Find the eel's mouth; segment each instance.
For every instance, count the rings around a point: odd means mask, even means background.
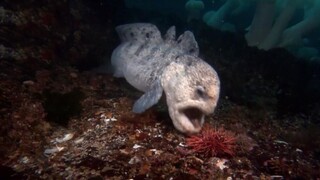
[[[181,128],[177,128],[184,132],[189,134],[196,133],[200,131],[204,122],[204,118],[205,116],[203,111],[197,107],[185,107],[178,110],[178,114],[177,121],[178,119],[177,125]]]
[[[204,115],[198,108],[194,107],[189,107],[184,109],[180,112],[185,115],[193,125],[196,128],[202,127],[202,125],[201,121],[204,116]]]

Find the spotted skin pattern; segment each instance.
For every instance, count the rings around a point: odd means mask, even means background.
[[[160,32],[155,25],[147,23],[135,23],[117,26],[116,30],[121,40],[121,44],[112,52],[111,62],[114,68],[114,77],[124,77],[130,85],[145,93],[133,104],[133,112],[138,113],[142,113],[157,103],[164,93],[165,94],[168,107],[169,114],[176,129],[183,133],[190,134],[199,132],[203,125],[205,116],[213,113],[219,99],[220,87],[220,83],[219,78],[215,70],[207,63],[198,57],[199,52],[199,48],[192,32],[186,31],[176,39],[175,26],[169,28],[166,34],[162,37]]]

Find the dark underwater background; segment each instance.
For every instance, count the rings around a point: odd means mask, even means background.
[[[77,179],[81,178],[90,179],[177,179],[181,178],[196,179],[236,178],[245,179],[316,179],[320,177],[320,24],[315,17],[320,17],[319,0],[302,1],[232,0],[90,0],[5,0],[0,2],[0,173],[1,179],[45,179],[50,178]],[[221,83],[221,92],[217,110],[207,121],[214,127],[222,127],[235,133],[239,138],[240,149],[234,157],[214,157],[206,158],[199,155],[185,154],[179,145],[186,138],[174,129],[167,114],[164,102],[141,116],[131,113],[132,103],[140,96],[138,91],[131,87],[122,79],[113,79],[110,59],[112,52],[120,43],[114,27],[124,24],[137,22],[153,23],[163,34],[172,25],[176,26],[178,36],[188,29],[193,32],[200,48],[200,57],[211,65],[218,73]],[[265,34],[261,41],[249,37],[249,32],[258,34],[260,29],[254,30],[252,24],[259,5],[266,6],[275,4],[274,13],[270,21],[263,19],[259,28],[266,29],[283,25],[276,39]],[[221,170],[214,165],[223,158],[227,158],[227,168]],[[304,33],[299,34],[295,26],[302,22],[307,22],[308,27],[299,29]],[[54,141],[71,133],[73,141]],[[262,46],[266,39],[274,40],[275,44]],[[280,21],[282,12],[288,12],[287,19]],[[142,150],[131,148],[137,144],[143,145]],[[65,147],[61,151],[55,147]],[[271,26],[266,24],[271,21]]]

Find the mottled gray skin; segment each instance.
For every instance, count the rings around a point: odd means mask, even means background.
[[[134,103],[133,110],[136,113],[141,113],[157,103],[161,97],[164,90],[170,116],[176,129],[184,133],[196,133],[200,131],[204,122],[204,116],[213,113],[219,99],[220,83],[217,73],[212,67],[198,57],[199,49],[196,41],[192,32],[186,30],[176,41],[175,28],[171,27],[163,38],[157,27],[151,24],[143,23],[136,23],[117,26],[116,30],[122,42],[112,53],[111,61],[115,70],[114,77],[123,77],[133,86],[139,90],[146,93]]]

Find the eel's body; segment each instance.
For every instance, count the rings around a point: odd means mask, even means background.
[[[123,77],[133,86],[139,90],[146,93],[136,101],[133,107],[133,111],[137,113],[143,112],[158,102],[164,91],[165,93],[170,116],[175,127],[180,131],[184,133],[194,133],[200,131],[204,121],[204,116],[213,112],[216,106],[219,97],[220,83],[218,76],[214,69],[208,64],[198,57],[199,49],[192,32],[186,30],[176,41],[175,34],[175,27],[170,27],[163,39],[157,27],[151,24],[143,23],[136,23],[118,26],[116,30],[122,42],[113,52],[111,59],[112,64],[115,69],[114,77]]]

